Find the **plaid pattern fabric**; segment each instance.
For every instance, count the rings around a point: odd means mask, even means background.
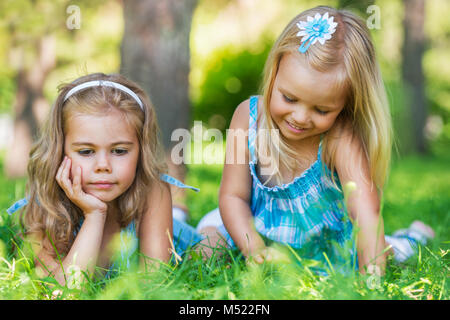
[[[334,185],[331,178],[331,172],[321,160],[322,144],[321,140],[318,151],[317,160],[304,172],[289,183],[272,187],[264,186],[257,174],[256,168],[257,162],[255,150],[257,122],[257,97],[253,95],[250,99],[249,136],[248,146],[251,156],[251,160],[249,164],[252,180],[251,210],[253,214],[256,230],[268,239],[288,245],[296,249],[301,249],[309,258],[323,260],[325,254],[331,263],[343,262],[348,261],[347,253],[351,254],[354,250],[352,238],[352,226],[346,211],[343,194],[340,190],[340,184],[336,173],[334,173],[339,190]]]

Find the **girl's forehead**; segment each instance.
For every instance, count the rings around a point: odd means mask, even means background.
[[[137,141],[137,137],[135,129],[126,119],[124,114],[116,110],[112,110],[104,114],[92,114],[74,113],[67,119],[65,127],[65,133],[66,139],[73,140],[77,140],[81,139],[95,141],[95,140],[100,141],[117,140],[119,138],[130,140]]]
[[[346,94],[345,88],[341,86],[338,80],[342,72],[338,67],[331,68],[325,72],[318,71],[308,64],[306,59],[291,53],[284,55],[281,59],[277,75],[278,82],[285,90],[289,90],[291,94],[295,94],[306,98],[318,104],[343,104]]]

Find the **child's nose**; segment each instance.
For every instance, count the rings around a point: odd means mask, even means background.
[[[96,159],[96,164],[95,171],[98,172],[111,172],[112,170],[111,164],[108,155],[107,155],[103,153],[98,153]]]
[[[292,115],[293,120],[299,125],[307,124],[308,123],[310,119],[310,115],[307,107],[301,106],[294,111]]]

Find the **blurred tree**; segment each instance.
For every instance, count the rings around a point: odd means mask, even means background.
[[[46,112],[48,108],[48,104],[43,93],[43,86],[48,75],[56,64],[55,53],[55,40],[52,35],[47,34],[38,39],[35,39],[34,48],[36,55],[35,61],[30,67],[26,67],[21,61],[18,66],[16,78],[16,94],[14,104],[14,122],[13,143],[6,154],[4,167],[6,175],[11,178],[25,176],[28,159],[28,154],[31,148],[31,145],[38,132],[39,127],[42,121],[42,114]],[[16,47],[13,54],[18,58],[22,61],[24,54],[24,47]]]
[[[165,147],[170,147],[170,137],[175,128],[185,128],[189,126],[190,105],[188,93],[189,84],[188,80],[190,59],[189,44],[189,38],[192,16],[197,0],[180,1],[176,0],[147,0],[143,1],[132,0],[124,2],[124,9],[125,27],[121,50],[121,73],[143,86],[149,94],[157,112]]]
[[[147,0],[143,1],[135,0],[124,1],[124,13],[125,27],[121,50],[121,63],[120,72],[142,86],[149,95],[155,107],[162,134],[162,138],[168,155],[168,161],[170,173],[184,181],[185,169],[183,165],[174,166],[170,160],[170,150],[173,145],[171,141],[171,133],[178,128],[188,128],[190,120],[189,80],[190,60],[189,38],[193,13],[198,0]]]
[[[427,109],[425,92],[424,87],[424,75],[422,61],[424,51],[425,39],[424,26],[425,12],[424,8],[425,0],[403,0],[404,6],[404,18],[403,22],[404,32],[404,39],[402,51],[403,60],[402,63],[402,70],[403,84],[405,92],[405,111],[408,116],[407,119],[413,125],[405,126],[409,131],[406,135],[410,141],[404,141],[403,152],[411,152],[426,153],[427,147],[424,131],[427,115]]]
[[[38,132],[39,126],[42,121],[42,116],[48,108],[48,104],[44,98],[43,87],[48,74],[54,67],[56,63],[55,52],[55,39],[51,32],[56,25],[52,18],[46,24],[44,16],[54,14],[55,6],[49,7],[50,0],[32,1],[3,1],[0,7],[0,14],[4,29],[8,31],[7,45],[3,48],[7,53],[8,65],[14,77],[16,90],[13,105],[14,123],[13,142],[5,156],[4,170],[6,175],[11,178],[25,176],[29,150],[34,138]]]
[[[426,139],[424,134],[424,130],[427,117],[427,108],[425,90],[425,83],[422,62],[424,53],[425,37],[424,29],[425,9],[425,0],[402,0],[404,7],[403,29],[402,66],[402,84],[404,95],[404,104],[402,114],[399,115],[397,132],[400,152],[405,153],[415,152],[424,153],[427,151]],[[354,0],[338,0],[338,8],[345,8],[353,10],[363,17],[368,13],[367,8],[376,2],[372,0],[352,1]]]
[[[49,108],[49,104],[44,96],[44,85],[50,73],[58,63],[56,55],[56,40],[62,33],[69,36],[75,32],[77,21],[73,21],[73,11],[68,11],[72,1],[66,0],[62,1],[40,0],[31,1],[23,0],[9,0],[0,2],[0,30],[7,34],[6,40],[3,44],[3,49],[7,52],[6,56],[8,73],[14,75],[16,91],[13,105],[14,123],[13,142],[6,153],[4,167],[6,177],[13,178],[25,176],[28,158],[32,143],[38,133],[39,128]],[[85,1],[89,7],[94,8],[105,0],[96,0],[94,1]]]

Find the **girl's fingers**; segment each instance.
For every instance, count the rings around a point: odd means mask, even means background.
[[[65,180],[69,179],[69,173],[71,166],[71,161],[68,157],[66,161],[67,162],[65,162],[62,174],[62,179]]]
[[[61,179],[61,175],[64,165],[66,161],[66,156],[61,163],[59,167],[57,172],[56,177],[55,177],[58,182],[59,183]]]
[[[73,181],[73,190],[76,194],[80,194],[82,190],[81,185],[81,175],[82,177],[81,167],[79,166],[77,166],[75,170]]]
[[[68,185],[68,170],[70,167],[70,159],[67,158],[63,167],[63,169],[61,175],[61,180],[62,180],[64,184]]]
[[[96,209],[106,210],[107,209],[105,204],[99,200],[92,200],[93,197],[83,192],[82,185],[82,170],[81,166],[75,166],[72,174],[71,169],[72,163],[70,158],[65,157],[58,170],[55,178],[65,193],[68,198],[76,205],[85,212],[91,212]],[[100,205],[97,203],[100,201]]]
[[[69,178],[70,171],[71,165],[71,161],[70,159],[66,157],[63,164],[61,173],[60,174],[60,184],[63,189],[70,194],[71,196],[73,192],[72,187],[72,183]]]
[[[254,256],[254,261],[259,264],[262,264],[264,261],[264,259],[262,255],[260,254],[258,254]]]
[[[265,261],[269,262],[272,261],[272,255],[269,249],[266,248],[259,253],[253,256],[253,259],[255,263],[261,264],[265,262]]]
[[[262,262],[261,263],[265,261],[270,262],[272,260],[272,256],[270,252],[270,248],[267,248],[262,251],[264,252],[261,252],[260,256],[262,260]]]

